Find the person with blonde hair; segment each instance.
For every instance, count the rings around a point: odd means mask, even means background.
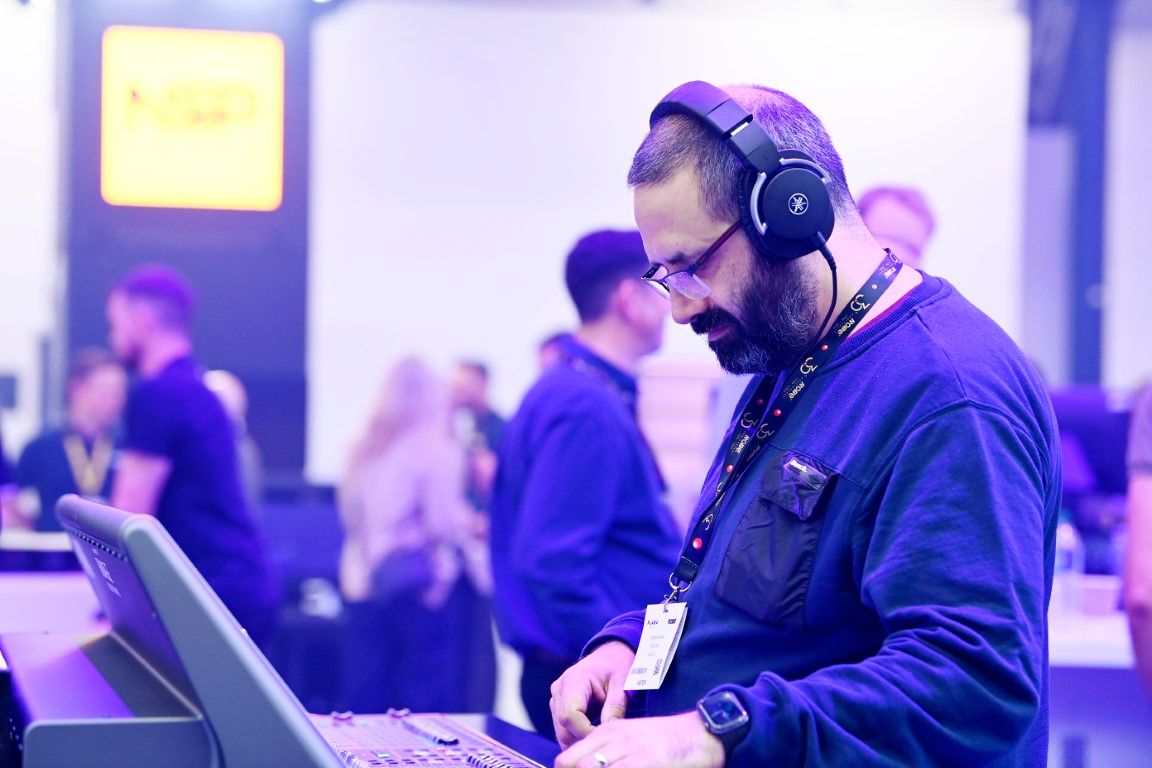
[[[346,603],[345,686],[343,706],[358,711],[383,711],[390,707],[459,712],[464,662],[450,626],[457,585],[466,574],[481,591],[488,591],[485,556],[474,531],[474,515],[464,499],[464,450],[453,438],[447,388],[427,364],[411,356],[397,362],[387,374],[368,425],[354,447],[339,490],[340,516],[346,533],[340,563],[340,586]]]

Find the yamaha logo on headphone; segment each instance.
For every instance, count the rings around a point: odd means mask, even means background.
[[[666,115],[676,113],[694,117],[719,134],[744,167],[737,198],[744,230],[755,251],[769,262],[794,259],[820,249],[832,233],[835,217],[828,188],[829,175],[804,152],[791,149],[780,150],[755,118],[724,91],[708,83],[693,80],[674,89],[651,111],[650,126]]]

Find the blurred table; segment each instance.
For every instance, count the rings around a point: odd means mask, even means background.
[[[1120,611],[1111,611],[1105,614],[1063,613],[1054,612],[1049,614],[1050,666],[1094,668],[1133,669],[1134,659],[1126,615]]]
[[[6,529],[0,532],[0,572],[79,571],[79,565],[66,533],[60,532],[40,532],[17,529]]]
[[[1142,690],[1135,668],[1126,615],[1118,610],[1097,614],[1054,612],[1049,616],[1050,684],[1050,736],[1049,765],[1056,768],[1146,768],[1152,765],[1152,709]]]
[[[1049,763],[1053,768],[1143,768],[1152,767],[1152,708],[1143,694],[1134,667],[1126,616],[1119,610],[1098,614],[1052,612],[1049,619],[1050,641],[1050,740]],[[99,605],[83,573],[0,573],[0,632],[88,632],[100,627]],[[511,745],[549,765],[549,756],[533,747],[548,746],[523,742]],[[506,742],[518,740],[507,733],[490,733],[495,738]],[[485,731],[485,724],[476,720],[466,723]],[[496,726],[508,725],[494,720]]]
[[[89,632],[102,628],[99,603],[87,579],[81,571],[68,572],[0,572],[0,633],[51,631],[73,633]]]

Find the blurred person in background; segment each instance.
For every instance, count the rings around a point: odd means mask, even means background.
[[[882,186],[871,189],[860,196],[857,204],[860,215],[866,226],[880,245],[891,250],[902,262],[917,269],[924,269],[924,251],[935,229],[935,218],[923,194],[915,188]]]
[[[119,422],[125,402],[127,379],[124,369],[107,351],[96,348],[84,348],[76,351],[70,365],[66,389],[67,412],[64,427],[47,430],[24,447],[16,467],[16,482],[19,487],[34,490],[19,512],[29,528],[44,532],[63,530],[55,515],[55,504],[62,495],[75,494],[106,503],[112,489],[116,443],[114,431]]]
[[[490,372],[487,364],[477,360],[463,360],[456,363],[451,382],[451,394],[452,406],[469,420],[469,438],[484,442],[485,447],[493,448],[498,442],[506,420],[495,411],[489,399]]]
[[[495,452],[507,421],[495,411],[489,400],[489,370],[487,364],[474,360],[464,360],[457,363],[451,379],[451,401],[457,420],[457,434],[468,450],[468,498],[476,510],[486,509],[495,471]]]
[[[388,372],[366,429],[354,447],[339,492],[340,517],[346,534],[340,561],[340,587],[345,600],[344,689],[339,706],[363,712],[405,707],[418,711],[469,712],[468,661],[462,636],[490,628],[463,626],[457,608],[468,587],[460,582],[471,578],[473,590],[486,594],[490,589],[485,548],[475,514],[465,499],[465,448],[453,437],[452,412],[446,385],[418,358],[405,358]]]
[[[145,265],[130,272],[112,289],[107,303],[110,349],[136,377],[129,391],[125,413],[123,445],[112,491],[112,505],[130,512],[156,516],[255,642],[264,645],[272,635],[279,598],[264,544],[242,491],[232,424],[218,398],[204,385],[202,371],[194,359],[190,333],[194,306],[193,290],[179,272],[164,265]]]
[[[1128,536],[1124,577],[1124,603],[1128,616],[1137,669],[1147,694],[1152,699],[1152,383],[1142,389],[1136,398],[1131,420],[1127,459],[1129,478],[1128,501]]]
[[[581,321],[575,334],[559,342],[560,360],[541,374],[509,424],[500,448],[491,510],[495,613],[502,637],[522,658],[521,697],[536,731],[554,739],[549,703],[551,683],[577,658],[586,641],[611,617],[633,602],[667,586],[667,574],[676,557],[680,531],[664,501],[664,483],[636,418],[637,378],[640,361],[661,347],[667,305],[640,280],[648,262],[637,231],[598,231],[579,239],[566,259],[565,280]]]
[[[16,504],[17,487],[14,482],[13,474],[4,449],[2,434],[0,429],[0,531],[13,520],[17,519]]]
[[[490,498],[496,470],[496,451],[507,420],[493,408],[490,399],[490,370],[486,363],[478,360],[461,360],[455,365],[450,384],[450,394],[457,436],[465,448],[466,466],[466,498],[474,514],[475,532],[487,545],[488,527],[487,508]],[[463,579],[458,587],[457,606],[462,628],[459,638],[463,645],[461,653],[468,662],[470,673],[461,683],[467,690],[468,711],[489,711],[494,703],[496,684],[496,653],[490,595],[473,589],[469,580]]]
[[[232,424],[236,439],[239,470],[248,508],[259,518],[262,509],[264,480],[262,456],[247,427],[248,397],[246,388],[241,380],[229,371],[216,369],[204,373],[204,383],[220,400]]]
[[[572,333],[565,331],[560,331],[547,336],[539,343],[537,351],[538,363],[538,369],[540,373],[545,372],[561,360],[564,346],[572,337]]]

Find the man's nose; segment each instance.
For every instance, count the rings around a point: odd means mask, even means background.
[[[690,323],[697,316],[704,312],[707,307],[707,299],[694,299],[686,296],[673,289],[670,293],[672,319],[678,324],[685,325]]]

